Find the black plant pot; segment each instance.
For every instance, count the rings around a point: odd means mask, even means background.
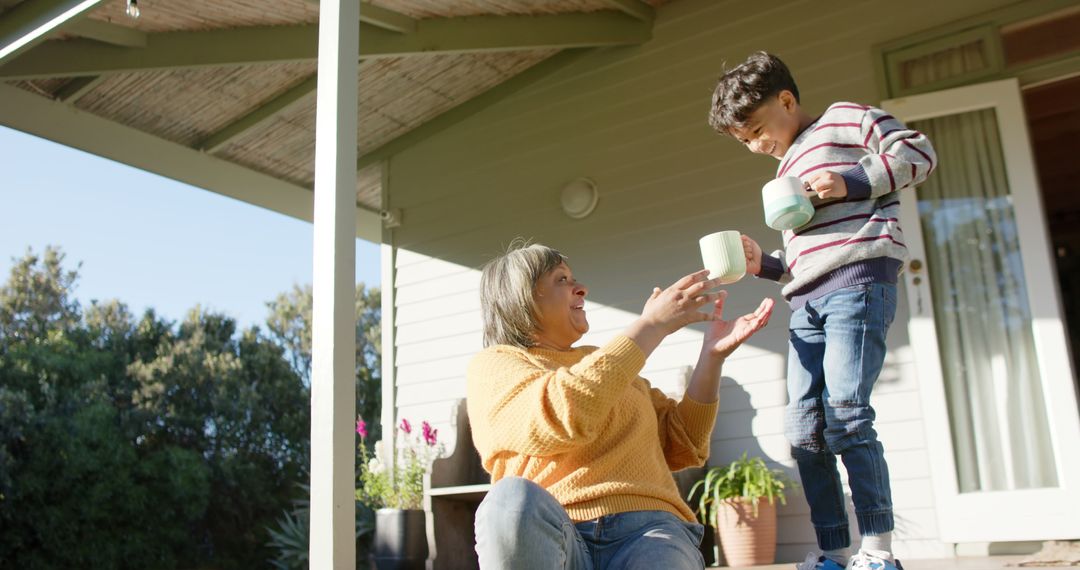
[[[374,562],[378,570],[424,570],[428,552],[425,519],[425,513],[421,510],[377,509],[376,516],[374,543]]]

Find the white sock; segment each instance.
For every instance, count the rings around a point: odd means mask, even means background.
[[[830,559],[842,566],[846,566],[850,557],[850,547],[845,547],[843,548],[828,550],[823,550],[822,555],[829,559]]]
[[[890,562],[894,560],[891,549],[891,544],[892,532],[875,535],[869,535],[863,536],[860,547],[860,551],[876,557]]]

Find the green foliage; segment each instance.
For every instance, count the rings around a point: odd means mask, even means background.
[[[278,554],[270,561],[273,567],[283,570],[306,569],[308,565],[308,540],[310,528],[310,507],[309,501],[310,489],[308,485],[300,485],[304,493],[303,498],[295,500],[292,508],[285,511],[277,521],[277,528],[267,528],[271,538],[267,545]],[[367,560],[367,550],[374,527],[374,519],[373,512],[358,503],[356,507],[356,520],[355,524],[357,543],[357,561]]]
[[[372,418],[381,416],[381,293],[378,287],[367,288],[363,283],[356,285],[356,360],[357,396],[356,409],[359,416]],[[312,285],[295,285],[291,291],[279,294],[275,300],[267,303],[270,313],[267,320],[269,335],[285,352],[297,374],[301,377],[306,385],[310,385],[312,342],[312,308],[313,300]],[[372,440],[378,440],[382,429],[377,423],[370,426]]]
[[[253,329],[237,334],[233,319],[194,308],[175,332],[164,336],[152,357],[135,359],[126,369],[134,384],[131,400],[142,419],[141,445],[147,449],[182,448],[198,453],[210,469],[209,492],[213,499],[192,531],[209,552],[204,555],[207,562],[214,561],[222,568],[246,568],[262,564],[271,554],[266,548],[263,530],[289,501],[290,485],[299,479],[308,459],[309,394],[282,356],[282,350]]]
[[[363,419],[358,419],[357,432],[361,435],[358,482],[356,499],[370,508],[422,509],[423,491],[423,479],[434,460],[443,454],[444,447],[437,439],[437,431],[424,420],[419,434],[405,418],[394,432],[396,442],[393,461],[387,457],[385,442],[381,441],[376,444],[374,458],[370,454],[365,444]]]
[[[17,261],[0,291],[0,529],[0,568],[263,568],[278,550],[267,544],[273,535],[267,530],[291,503],[296,484],[307,481],[310,417],[309,364],[291,359],[292,345],[285,342],[289,318],[268,321],[269,335],[256,328],[239,331],[233,319],[196,308],[178,323],[162,319],[151,310],[136,318],[120,301],[91,302],[84,311],[72,296],[79,273],[63,269],[63,253],[50,247],[41,255],[30,252]],[[359,289],[367,329],[357,350],[364,358],[357,374],[364,404],[378,410],[378,290]],[[296,347],[310,353],[310,327]]]
[[[48,247],[42,257],[28,250],[25,256],[16,262],[7,283],[0,291],[0,343],[6,344],[13,342],[47,338],[52,332],[70,332],[79,321],[79,305],[69,294],[77,280],[77,270],[65,271],[62,267],[65,256],[58,249]]]
[[[778,469],[769,469],[762,458],[758,457],[748,459],[746,451],[742,456],[728,465],[712,467],[706,473],[705,477],[694,484],[689,493],[689,499],[692,504],[695,493],[701,492],[695,510],[703,524],[716,520],[718,506],[723,500],[741,498],[752,504],[756,516],[758,499],[766,498],[772,505],[777,500],[786,505],[785,489],[794,488],[798,485]]]
[[[381,413],[381,295],[379,289],[358,284],[356,291],[357,330],[356,335],[356,410],[362,417],[379,417]],[[296,286],[267,304],[270,311],[267,324],[270,337],[280,346],[305,386],[310,386],[312,342],[312,286]],[[283,511],[276,522],[276,528],[268,528],[272,538],[266,545],[275,553],[271,563],[277,568],[302,568],[306,566],[308,534],[307,486],[304,499],[291,509]],[[356,507],[357,517],[357,560],[366,562],[371,539],[374,517],[373,512],[358,502]],[[377,423],[370,426],[371,440],[378,439],[381,430]]]

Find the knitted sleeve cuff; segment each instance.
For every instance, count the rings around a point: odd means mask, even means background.
[[[774,281],[779,281],[785,273],[785,269],[781,261],[776,257],[766,254],[762,254],[761,269],[757,277]]]
[[[845,181],[847,192],[846,201],[857,201],[869,199],[871,196],[871,187],[869,177],[866,171],[860,164],[846,171],[839,174]]]
[[[708,403],[697,402],[685,394],[677,406],[678,412],[681,417],[689,435],[706,446],[711,436],[719,406],[719,401]]]

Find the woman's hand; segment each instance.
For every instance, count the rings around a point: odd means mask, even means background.
[[[707,268],[684,277],[665,289],[655,288],[646,302],[642,312],[642,319],[663,331],[665,335],[670,334],[689,324],[714,319],[713,314],[699,311],[700,308],[719,299],[719,294],[707,292],[721,285],[720,279],[709,280]]]
[[[700,312],[700,308],[719,299],[719,294],[707,292],[721,285],[718,279],[708,280],[708,270],[701,270],[684,277],[665,289],[655,288],[645,304],[641,317],[635,320],[625,331],[626,336],[634,340],[647,357],[666,336],[689,324],[720,318],[718,312]]]
[[[767,325],[774,306],[774,301],[769,298],[765,298],[754,312],[730,321],[722,319],[722,311],[727,295],[727,291],[721,291],[714,303],[713,320],[706,332],[701,355],[723,360],[760,329]]]

